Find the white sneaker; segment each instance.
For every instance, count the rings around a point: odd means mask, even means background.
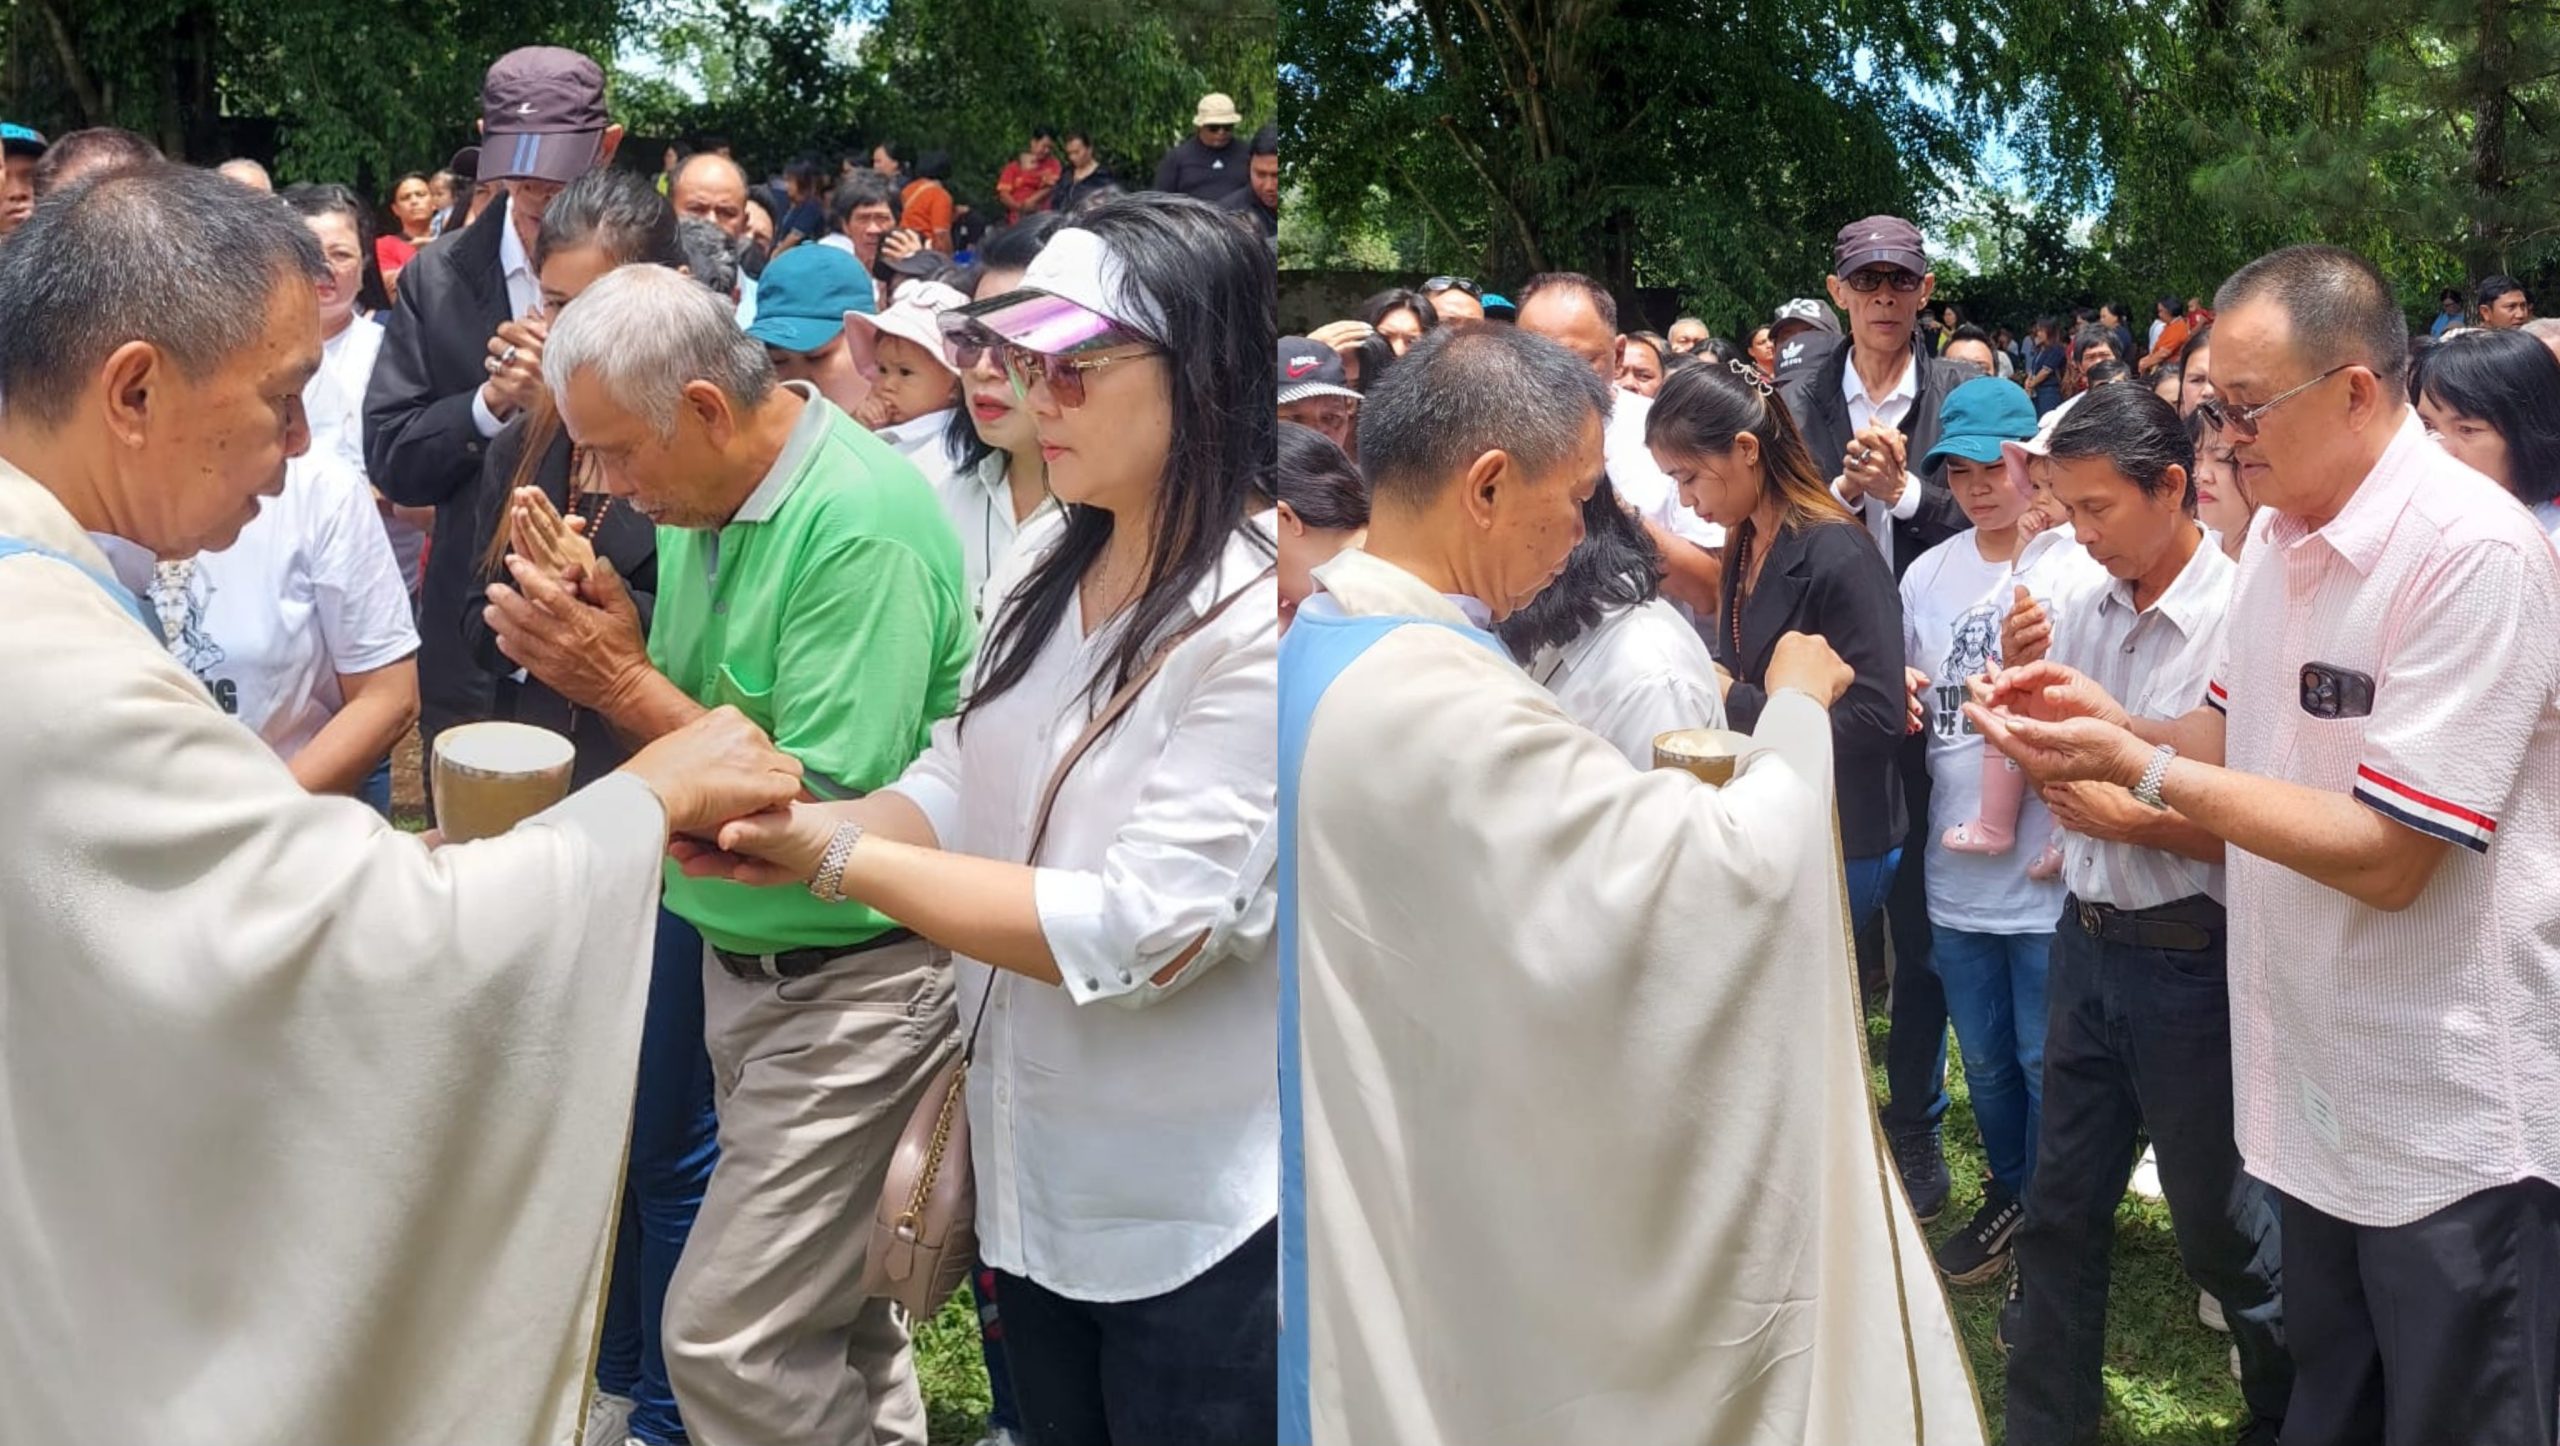
[[[631,1398],[599,1391],[592,1400],[581,1436],[582,1446],[620,1446],[629,1439],[627,1427],[636,1404]]]
[[[2208,1292],[2199,1291],[2197,1315],[2200,1322],[2211,1330],[2228,1335],[2230,1331],[2222,1306],[2218,1299]]]
[[[2159,1181],[2156,1159],[2153,1149],[2147,1145],[2131,1177],[2130,1188],[2135,1193],[2149,1199],[2161,1201],[2164,1197]]]
[[[2236,1344],[2230,1348],[2229,1357],[2229,1365],[2230,1373],[2235,1382],[2242,1380],[2243,1376],[2241,1360]]]

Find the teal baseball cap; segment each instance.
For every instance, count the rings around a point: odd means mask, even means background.
[[[41,156],[48,148],[48,142],[41,133],[29,127],[15,123],[0,123],[0,152],[14,156]]]
[[[1939,439],[1922,459],[1924,465],[1943,456],[1954,456],[1985,464],[1999,464],[2003,458],[2001,444],[2005,441],[2021,441],[2035,436],[2039,421],[2031,397],[2012,380],[1980,376],[1964,383],[1949,393],[1940,411],[1941,430]]]
[[[787,351],[806,353],[827,346],[843,332],[847,312],[870,314],[876,310],[872,277],[850,252],[822,244],[803,244],[771,259],[758,280],[755,317],[747,332],[755,340]]]

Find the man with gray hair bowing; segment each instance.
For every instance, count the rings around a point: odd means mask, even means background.
[[[738,330],[729,305],[673,270],[631,265],[598,281],[558,315],[544,348],[544,375],[570,437],[598,462],[604,490],[659,523],[658,590],[648,637],[618,578],[528,492],[517,494],[513,587],[492,587],[488,619],[509,658],[637,743],[658,737],[714,707],[734,703],[804,766],[808,789],[822,798],[852,797],[893,782],[926,745],[931,724],[953,711],[974,632],[956,536],[920,473],[804,383],[778,384],[764,347]],[[901,1127],[954,1044],[948,957],[872,909],[802,889],[755,888],[668,870],[665,903],[704,935],[705,1024],[719,1121],[720,1158],[668,1292],[662,1342],[688,1433],[707,1446],[803,1441],[923,1445],[926,1425],[907,1338],[888,1301],[859,1293],[867,1231]]]
[[[2228,969],[2236,1136],[2249,1173],[2281,1192],[2284,1316],[2296,1380],[2281,1432],[2286,1446],[2548,1445],[2560,1427],[2560,950],[2560,565],[2528,512],[2427,438],[2404,393],[2407,324],[2381,275],[2359,256],[2329,247],[2294,247],[2260,258],[2227,281],[2215,301],[2214,400],[2198,410],[2234,446],[2244,482],[2263,505],[2229,607],[2222,660],[2194,710],[2172,720],[2136,719],[2085,676],[2050,662],[2005,671],[1969,716],[2037,779],[2112,781],[2227,841]]]
[[[662,853],[669,830],[699,833],[795,793],[799,770],[731,709],[659,738],[615,773],[503,837],[431,851],[352,799],[313,796],[167,652],[140,601],[155,564],[229,546],[310,442],[298,399],[322,357],[313,278],[326,273],[312,236],[291,211],[212,172],[157,164],[96,178],[51,200],[0,249],[0,752],[0,1441],[18,1442],[526,1442],[570,1439],[586,1385],[632,1099]]]
[[[1368,394],[1359,440],[1374,492],[1369,542],[1324,564],[1281,649],[1283,1141],[1282,1446],[1549,1446],[1555,1442],[1758,1441],[1967,1446],[1985,1431],[1933,1265],[1878,1140],[1858,1043],[1827,713],[1852,676],[1821,638],[1789,633],[1777,641],[1753,753],[1721,792],[1677,771],[1639,771],[1520,672],[1487,629],[1535,598],[1567,563],[1603,470],[1607,386],[1568,350],[1512,327],[1455,327],[1425,338]]]

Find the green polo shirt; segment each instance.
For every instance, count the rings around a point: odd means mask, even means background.
[[[771,470],[729,523],[716,531],[660,527],[657,536],[657,594],[648,648],[654,664],[690,696],[707,707],[735,705],[804,765],[811,793],[829,799],[873,791],[895,781],[926,746],[932,724],[953,712],[975,634],[958,541],[930,486],[914,466],[823,398],[796,386],[807,399],[801,418]],[[801,886],[762,888],[687,877],[670,861],[664,890],[665,905],[721,949],[757,954],[864,942],[894,925],[866,906],[823,903]]]

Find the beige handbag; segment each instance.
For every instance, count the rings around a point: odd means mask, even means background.
[[[965,1281],[977,1260],[969,1122],[965,1099],[967,1073],[996,979],[992,971],[962,1049],[938,1071],[901,1132],[875,1212],[861,1290],[865,1295],[893,1300],[915,1318],[931,1318]],[[1058,791],[1067,775],[1094,742],[1114,725],[1177,647],[1271,573],[1268,569],[1171,635],[1090,721],[1054,770],[1039,801],[1026,862],[1037,863]]]

